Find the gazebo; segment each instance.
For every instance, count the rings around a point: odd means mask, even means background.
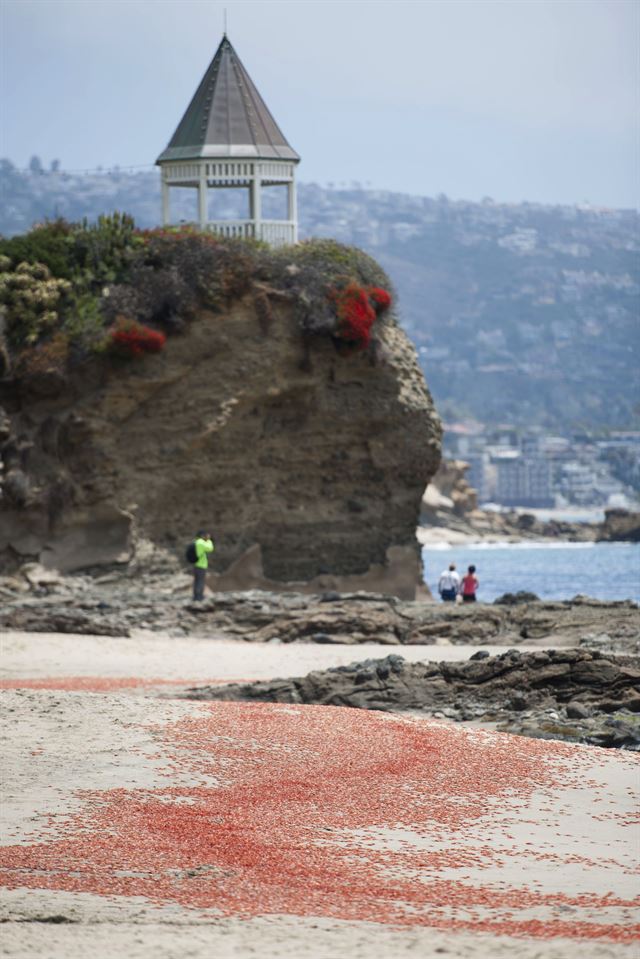
[[[171,224],[170,188],[192,188],[198,191],[198,227],[227,236],[254,237],[275,245],[297,242],[297,220],[295,170],[300,158],[286,140],[225,34],[209,66],[169,144],[156,161],[161,171],[163,225]],[[209,190],[230,187],[249,190],[248,219],[209,219]],[[262,215],[262,187],[275,185],[287,188],[287,218],[282,220],[264,219]],[[215,213],[215,198],[211,205]]]

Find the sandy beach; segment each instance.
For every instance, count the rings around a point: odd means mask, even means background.
[[[7,632],[2,638],[2,656],[0,664],[0,679],[11,685],[16,679],[49,679],[66,677],[137,678],[147,680],[157,679],[174,682],[241,681],[303,674],[313,669],[323,669],[387,655],[391,649],[376,643],[361,643],[357,645],[303,643],[287,644],[269,642],[262,644],[224,639],[222,635],[211,638],[171,637],[140,630],[132,638],[54,633]],[[427,645],[404,646],[394,651],[413,662],[428,660],[462,661],[467,659],[479,646]],[[489,645],[481,647],[492,654],[504,653],[504,646]],[[540,645],[522,643],[517,646],[520,651],[536,650]]]
[[[135,959],[178,956],[355,957],[394,956],[549,959],[638,956],[637,870],[638,830],[633,808],[640,768],[636,754],[520,738],[436,721],[328,707],[188,702],[171,699],[171,685],[296,675],[389,652],[379,646],[258,645],[222,639],[179,639],[141,633],[130,638],[8,633],[2,637],[3,775],[2,955],[12,957],[111,956],[118,951]],[[474,650],[459,646],[402,648],[406,659],[464,659]]]

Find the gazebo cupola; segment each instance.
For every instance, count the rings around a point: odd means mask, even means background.
[[[297,241],[297,222],[295,170],[300,158],[286,140],[225,34],[218,49],[169,144],[156,161],[161,170],[163,224],[171,224],[170,188],[195,188],[198,192],[198,222],[200,227],[228,236],[253,237],[278,245]],[[249,190],[248,219],[215,219],[215,189],[231,187]],[[287,188],[286,220],[264,219],[262,215],[262,187],[275,185]],[[214,218],[209,217],[211,189]]]

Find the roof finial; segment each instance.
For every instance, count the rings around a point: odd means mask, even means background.
[[[223,15],[224,25],[223,36],[226,37],[227,33],[227,9],[225,6]]]

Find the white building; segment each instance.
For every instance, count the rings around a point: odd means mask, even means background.
[[[533,508],[542,508],[554,506],[554,501],[551,489],[551,464],[542,456],[525,456],[520,450],[512,449],[499,450],[494,450],[491,458],[496,470],[497,478],[495,498],[498,503],[507,506],[523,506]]]
[[[593,469],[586,465],[577,461],[569,461],[562,466],[561,490],[570,502],[577,504],[590,504],[594,498],[595,476]]]
[[[295,170],[300,158],[286,140],[225,34],[216,53],[168,145],[155,162],[161,169],[163,225],[171,224],[170,193],[171,189],[196,189],[198,196],[198,226],[226,236],[253,237],[277,245],[297,242],[297,220]],[[215,191],[221,188],[239,188],[249,192],[249,215],[241,219],[221,219],[216,216]],[[287,198],[287,219],[264,219],[262,213],[262,189],[273,186],[284,187]]]
[[[490,458],[487,452],[470,452],[464,455],[466,460],[469,464],[469,471],[466,478],[471,486],[477,490],[479,503],[483,503],[495,498],[495,482],[492,484],[493,472],[490,468]]]

